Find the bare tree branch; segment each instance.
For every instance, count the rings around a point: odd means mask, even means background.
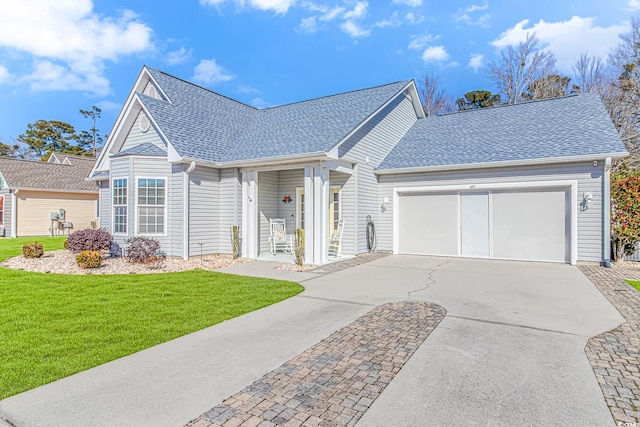
[[[503,101],[508,104],[516,104],[526,99],[525,94],[528,87],[535,81],[554,73],[555,59],[552,53],[541,51],[537,48],[538,40],[535,34],[527,35],[526,42],[521,42],[515,50],[512,45],[501,52],[501,59],[500,63],[491,62],[490,67],[489,78],[493,81],[502,97]]]
[[[455,111],[455,102],[453,98],[447,94],[444,90],[440,88],[440,78],[428,71],[425,76],[424,83],[421,92],[424,112],[427,117],[429,116],[451,112]]]
[[[589,56],[588,53],[582,53],[578,59],[572,67],[574,75],[574,80],[580,93],[597,93],[601,94],[605,87],[606,86],[608,77],[605,69],[605,65],[600,57],[593,56]]]

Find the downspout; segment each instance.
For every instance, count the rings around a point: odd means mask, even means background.
[[[195,169],[196,165],[195,161],[192,161],[189,166],[186,170],[183,176],[183,186],[184,190],[183,201],[183,228],[184,232],[183,239],[183,259],[188,261],[189,255],[189,235],[190,231],[189,222],[190,181],[189,176],[191,172]]]
[[[17,199],[16,194],[18,193],[18,189],[14,189],[11,193],[11,203],[12,201],[11,210],[11,237],[16,238],[17,236]]]
[[[603,252],[602,250],[603,265],[608,268],[611,268],[611,242],[610,221],[611,209],[610,204],[611,200],[610,193],[610,173],[612,162],[611,157],[607,157],[604,162],[603,177]]]

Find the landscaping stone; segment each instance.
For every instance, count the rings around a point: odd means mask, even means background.
[[[271,426],[275,425],[296,426],[353,426],[358,421],[397,373],[445,316],[445,310],[441,307],[430,303],[418,301],[400,301],[386,304],[378,307],[321,341],[190,422],[188,427],[237,426]]]
[[[623,279],[640,280],[640,270],[635,266],[616,266],[610,269],[592,265],[584,265],[579,268],[618,310],[627,321],[618,327],[588,340],[585,350],[588,359],[591,364],[613,418],[617,425],[624,423],[640,423],[640,350],[640,293]]]

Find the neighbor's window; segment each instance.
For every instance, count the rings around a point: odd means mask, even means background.
[[[4,223],[4,196],[0,196],[0,225],[3,225]]]
[[[165,178],[139,178],[137,182],[137,226],[139,234],[164,234],[165,230]]]
[[[121,178],[119,179],[114,179],[112,184],[113,204],[113,233],[127,233],[127,178]]]

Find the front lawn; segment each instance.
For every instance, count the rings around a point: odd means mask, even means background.
[[[628,280],[626,280],[631,286],[640,291],[640,281]]]
[[[177,273],[122,275],[66,275],[35,273],[0,268],[0,400],[7,397],[167,341],[288,298],[302,291],[302,287],[297,283],[265,279],[244,277],[198,270]],[[0,260],[19,254],[22,244],[34,240],[42,241],[47,251],[61,248],[64,238],[0,239]]]

